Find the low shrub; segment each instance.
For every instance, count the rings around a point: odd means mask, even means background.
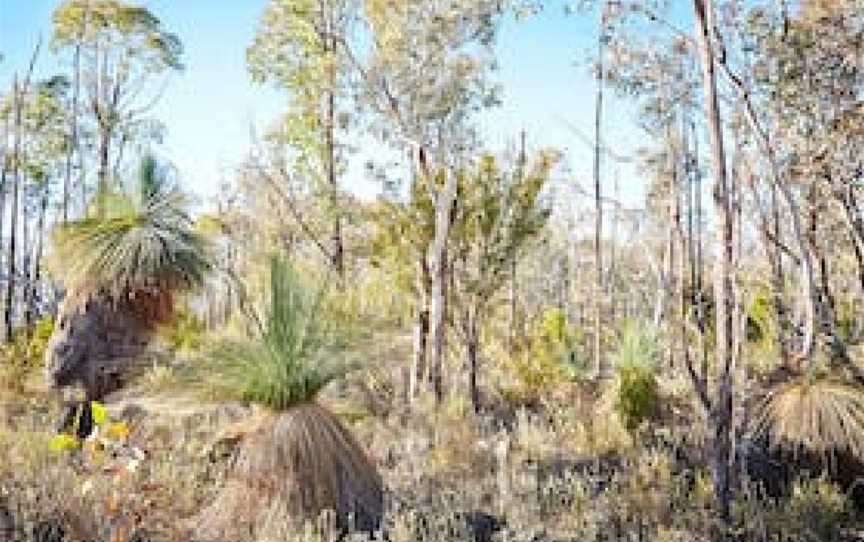
[[[659,389],[656,373],[656,360],[658,353],[658,344],[655,332],[643,324],[628,321],[623,328],[617,349],[612,356],[616,372],[617,386],[617,410],[622,417],[628,430],[632,431],[656,414],[659,407]]]

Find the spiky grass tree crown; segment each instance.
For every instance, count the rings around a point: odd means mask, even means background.
[[[773,445],[781,445],[795,449],[803,448],[822,454],[830,453],[835,450],[846,450],[864,461],[864,394],[860,388],[828,375],[799,375],[773,388],[762,401],[754,425],[756,433],[768,435]]]
[[[206,254],[205,239],[194,231],[186,197],[169,178],[167,169],[149,154],[141,160],[136,192],[115,191],[96,194],[94,207],[99,211],[57,229],[54,235],[53,252],[50,264],[54,275],[61,280],[72,296],[85,300],[97,296],[105,296],[117,300],[127,299],[139,293],[160,296],[200,285],[210,267]]]
[[[639,366],[653,369],[659,351],[657,331],[651,324],[634,320],[626,320],[622,328],[617,349],[610,354],[614,367],[623,367]]]
[[[275,411],[284,411],[300,404],[312,401],[323,387],[344,373],[345,368],[326,359],[325,355],[333,337],[333,333],[321,317],[321,303],[324,292],[323,285],[315,293],[303,287],[295,271],[281,256],[271,256],[269,263],[269,285],[262,319],[258,324],[258,336],[250,339],[228,339],[217,344],[208,355],[211,365],[208,374],[219,393],[259,404]]]

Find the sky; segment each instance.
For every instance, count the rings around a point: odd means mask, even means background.
[[[272,88],[251,83],[245,64],[245,48],[251,41],[267,0],[149,0],[142,2],[183,40],[185,71],[172,77],[153,115],[167,126],[167,136],[160,153],[175,163],[187,187],[206,201],[217,193],[219,184],[230,179],[232,169],[250,148],[250,126],[262,126],[277,116],[288,97]],[[597,45],[597,15],[565,16],[561,7],[548,9],[529,19],[517,21],[509,16],[503,23],[497,46],[500,69],[493,77],[503,85],[503,106],[483,114],[479,120],[489,151],[500,151],[515,142],[524,128],[529,148],[554,147],[566,152],[567,178],[589,188],[592,168],[592,147],[573,134],[572,126],[589,136],[593,135],[595,83],[589,72],[590,52]],[[50,43],[51,15],[59,0],[0,0],[0,50],[6,58],[0,65],[0,87],[8,85],[15,70],[24,71],[39,36]],[[644,136],[633,123],[635,113],[631,103],[608,93],[604,110],[604,136],[621,155],[634,151]],[[603,172],[607,179],[618,174],[622,199],[637,206],[642,198],[642,181],[632,166],[615,166],[607,162]],[[360,167],[352,167],[343,180],[344,186],[360,197],[373,197],[380,187],[367,179]],[[45,49],[37,64],[36,74],[47,75],[56,71],[61,60]]]

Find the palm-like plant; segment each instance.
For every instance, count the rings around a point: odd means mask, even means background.
[[[210,267],[206,255],[204,239],[193,230],[191,218],[187,212],[188,199],[170,179],[167,169],[149,154],[141,160],[136,193],[115,192],[96,195],[98,213],[57,229],[54,240],[53,271],[68,291],[83,299],[103,294],[116,299],[124,298],[139,292],[171,292],[199,285]]]
[[[227,339],[216,344],[208,353],[207,379],[211,388],[224,395],[259,404],[273,411],[281,412],[299,404],[312,401],[321,389],[344,372],[345,368],[326,360],[327,346],[335,340],[333,332],[319,314],[324,291],[323,286],[313,293],[303,287],[295,271],[281,258],[274,256],[270,259],[268,297],[263,316],[254,323],[258,336],[253,338]]]
[[[343,529],[359,528],[365,530],[377,528],[383,512],[382,481],[376,469],[350,433],[332,413],[315,403],[315,397],[324,386],[342,373],[343,368],[327,360],[333,335],[321,319],[319,310],[323,289],[314,294],[303,288],[297,276],[283,259],[275,257],[270,260],[270,280],[263,320],[256,322],[259,332],[256,338],[225,341],[217,345],[210,354],[205,376],[215,383],[217,390],[264,407],[260,421],[246,430],[232,473],[219,496],[196,520],[198,540],[246,539],[253,533],[255,539],[282,539],[301,521],[315,518],[326,510],[334,512],[337,525]]]
[[[759,406],[754,425],[756,433],[767,435],[773,443],[795,448],[802,448],[825,455],[837,450],[846,451],[864,461],[864,395],[860,388],[853,386],[838,378],[825,375],[796,375],[770,389]]]
[[[92,206],[99,211],[55,230],[49,268],[66,289],[66,297],[59,311],[56,326],[46,350],[46,370],[49,384],[56,387],[82,383],[88,400],[98,400],[118,383],[131,366],[129,361],[135,359],[145,348],[157,324],[172,316],[174,293],[200,284],[209,268],[204,238],[196,233],[186,209],[188,202],[168,174],[168,170],[152,156],[145,156],[141,161],[135,191],[98,193]],[[111,382],[105,381],[105,374],[112,373]],[[118,365],[109,370],[106,366],[109,362]]]

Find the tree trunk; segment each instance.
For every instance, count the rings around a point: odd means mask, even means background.
[[[729,198],[729,187],[715,73],[715,62],[711,40],[713,29],[713,8],[711,0],[694,0],[696,30],[703,71],[704,107],[709,129],[715,180],[714,194],[715,214],[717,221],[717,261],[715,265],[716,361],[718,376],[716,395],[710,417],[713,428],[713,466],[715,498],[720,519],[729,524],[732,495],[730,476],[733,382],[733,322],[730,304],[732,300],[733,222]]]
[[[325,136],[327,153],[327,173],[330,190],[330,202],[331,210],[334,214],[333,219],[333,228],[331,236],[332,250],[331,264],[336,271],[341,284],[344,280],[344,251],[340,208],[338,198],[338,182],[336,170],[335,139],[335,133],[336,127],[335,122],[336,82],[336,72],[335,63],[331,63],[329,77],[330,86],[327,93]],[[329,42],[330,52],[335,53],[337,44],[335,35]],[[331,26],[335,24],[334,16],[331,10],[331,17],[330,22]]]
[[[456,195],[457,183],[457,175],[453,172],[446,170],[445,186],[438,191],[435,200],[436,209],[434,238],[429,253],[429,266],[432,280],[430,309],[432,341],[431,362],[431,371],[432,385],[439,406],[443,401],[444,396],[443,383],[443,365],[446,343],[447,247],[451,222],[451,212]]]
[[[429,300],[430,280],[429,269],[425,258],[421,257],[417,267],[417,312],[414,326],[412,363],[409,376],[409,403],[417,396],[422,383],[426,381],[427,367],[427,343],[429,332]]]
[[[10,232],[10,240],[8,260],[8,275],[4,318],[6,343],[11,342],[13,335],[13,314],[16,277],[16,246],[19,199],[19,169],[22,119],[21,90],[16,76],[13,86],[14,119],[14,133],[12,179],[12,202]]]
[[[601,128],[603,97],[604,70],[603,57],[605,33],[605,10],[601,18],[600,31],[598,39],[598,66],[596,86],[594,160],[595,221],[595,233],[594,242],[595,264],[594,305],[594,331],[593,352],[596,377],[600,378],[604,372],[602,360],[601,325],[601,301],[603,288],[601,239],[602,235],[602,209],[600,167],[601,145]]]
[[[70,190],[71,184],[73,157],[77,148],[78,134],[78,115],[80,83],[80,45],[76,45],[73,62],[74,68],[73,81],[72,112],[70,122],[70,132],[66,152],[66,159],[63,189],[62,212],[62,220],[65,225],[69,219]]]
[[[110,151],[111,131],[109,127],[105,126],[100,126],[100,135],[98,152],[99,154],[99,168],[97,173],[98,181],[98,196],[97,209],[98,217],[104,218],[106,213],[105,200],[109,185],[109,177],[110,159],[109,161]]]
[[[22,227],[22,262],[20,272],[22,276],[22,305],[24,313],[24,327],[25,333],[28,333],[32,326],[32,301],[30,297],[32,276],[31,259],[32,249],[30,217],[31,211],[28,202],[28,194],[27,185],[23,184],[24,189],[21,215]]]
[[[478,350],[479,352],[479,337],[477,327],[476,307],[473,311],[469,309],[466,321],[466,327],[465,332],[467,340],[466,348],[467,352],[469,372],[469,386],[471,403],[475,414],[480,413],[480,396],[478,379],[479,367]]]
[[[8,144],[9,128],[9,120],[7,115],[4,121],[2,136],[2,140],[4,144],[2,157],[0,156],[0,184],[0,253],[1,255],[5,244],[3,239],[6,203],[6,197],[8,189],[7,181],[9,180],[9,171],[11,164],[9,152],[7,147],[4,146]]]
[[[29,303],[27,308],[28,312],[28,335],[32,333],[32,329],[33,317],[36,307],[34,306],[39,299],[39,293],[38,289],[41,283],[42,267],[42,260],[44,248],[44,242],[46,218],[49,196],[49,185],[46,181],[42,188],[37,226],[36,252],[34,260],[34,270],[30,285]]]

